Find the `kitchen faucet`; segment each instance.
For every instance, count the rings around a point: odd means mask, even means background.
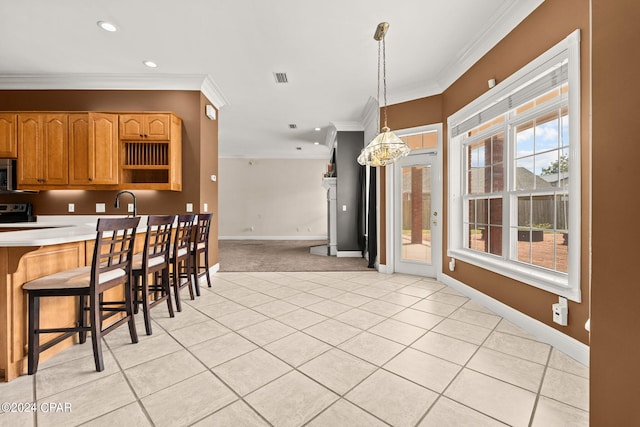
[[[116,209],[119,208],[119,198],[122,194],[126,193],[132,196],[133,200],[133,216],[136,217],[137,215],[137,204],[136,197],[133,192],[126,190],[125,190],[118,192],[116,195],[114,206]]]

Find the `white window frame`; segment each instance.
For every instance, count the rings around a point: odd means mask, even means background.
[[[505,80],[448,118],[448,170],[449,192],[448,198],[449,218],[447,230],[448,240],[447,256],[496,272],[513,279],[581,303],[580,279],[581,223],[580,121],[580,31],[576,30],[563,40]],[[527,264],[510,260],[508,253],[503,252],[502,257],[466,248],[463,221],[463,198],[465,191],[464,161],[465,157],[463,135],[453,136],[453,129],[470,118],[492,106],[538,75],[539,69],[559,55],[565,55],[568,60],[568,72],[569,92],[568,96],[569,116],[569,163],[571,167],[571,177],[569,181],[569,224],[568,273],[557,272]],[[505,226],[503,234],[511,242],[512,236],[509,228]],[[503,209],[508,209],[509,199],[503,199]],[[505,157],[505,164],[513,159]],[[505,132],[505,143],[509,140]]]

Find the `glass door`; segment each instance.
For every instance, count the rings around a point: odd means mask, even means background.
[[[432,277],[436,277],[440,263],[441,255],[440,183],[437,157],[435,153],[411,155],[400,160],[395,164],[394,195],[395,218],[394,247],[394,268],[396,272]]]

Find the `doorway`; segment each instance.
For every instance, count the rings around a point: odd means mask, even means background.
[[[397,161],[393,168],[393,245],[394,271],[396,272],[436,278],[441,268],[441,255],[442,228],[441,213],[442,185],[440,169],[440,159],[438,155],[440,143],[440,125],[437,129],[422,130],[422,132],[402,135],[399,131],[400,137],[415,145],[419,135],[421,141],[433,141],[429,144],[435,146],[425,147],[425,142],[418,146],[413,145],[411,155]]]

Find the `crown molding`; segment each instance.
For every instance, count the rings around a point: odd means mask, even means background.
[[[197,90],[202,92],[214,105],[218,109],[230,103],[209,75],[193,74],[26,74],[24,75],[0,75],[0,90],[133,90]]]
[[[349,131],[363,131],[364,127],[362,123],[357,121],[334,121],[329,124],[334,127],[338,132]]]
[[[544,0],[510,0],[503,5],[495,14],[493,20],[483,31],[470,41],[449,64],[442,69],[437,80],[438,84],[442,89],[440,92],[444,91],[476,63],[480,59],[512,31],[518,25],[539,6],[543,3]],[[492,77],[487,75],[487,79]]]

